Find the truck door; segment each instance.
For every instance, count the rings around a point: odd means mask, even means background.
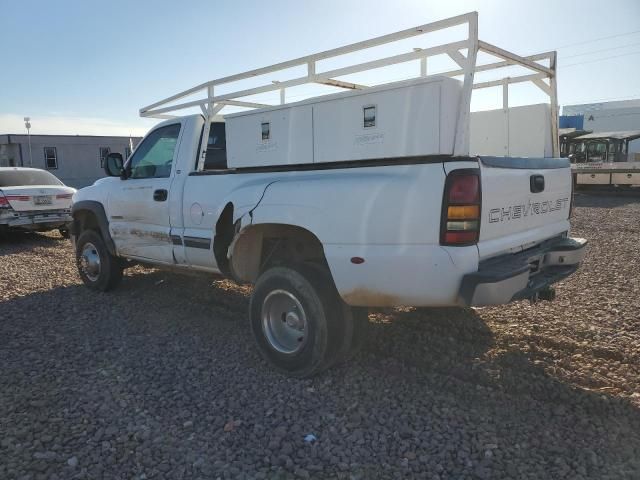
[[[109,228],[119,254],[147,259],[165,263],[174,263],[170,231],[169,198],[173,173],[177,161],[178,145],[181,128],[181,123],[163,124],[149,133],[135,151],[128,163],[129,177],[121,182],[110,192],[108,202]]]

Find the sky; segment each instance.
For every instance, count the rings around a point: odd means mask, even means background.
[[[0,0],[0,14],[4,20],[0,31],[0,133],[25,133],[23,117],[31,117],[31,134],[56,133],[106,135],[142,135],[159,120],[138,117],[140,108],[202,82],[476,10],[479,14],[479,38],[521,55],[558,50],[558,92],[560,105],[640,98],[640,0],[521,1],[491,0],[478,1],[374,0],[363,1],[223,0],[108,0]],[[511,105],[546,101],[535,86],[522,85],[512,88]],[[395,70],[373,72],[364,78],[371,83],[403,79],[415,72],[416,65],[406,65]],[[474,109],[500,108],[501,89],[490,89],[474,95]],[[300,86],[288,99],[301,99],[317,92]],[[413,41],[398,46],[406,51],[428,44]],[[428,67],[435,72],[447,66],[436,61]],[[455,31],[434,40],[452,41]]]

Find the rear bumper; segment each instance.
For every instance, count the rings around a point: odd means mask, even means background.
[[[30,230],[42,230],[53,229],[67,226],[72,220],[71,214],[63,211],[47,212],[39,211],[37,212],[16,212],[11,216],[0,219],[0,225],[10,228],[16,228]]]
[[[531,298],[542,290],[574,273],[585,256],[587,240],[578,238],[555,238],[543,243],[538,246],[520,253],[504,255],[482,262],[477,272],[464,275],[459,293],[460,303],[466,306],[480,306],[504,304],[516,300]]]

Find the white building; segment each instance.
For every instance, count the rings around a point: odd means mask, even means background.
[[[45,169],[50,171],[66,184],[76,188],[80,188],[92,184],[95,180],[104,176],[103,163],[107,154],[111,152],[120,152],[126,159],[130,153],[130,137],[103,136],[59,135],[30,135],[30,148],[27,134],[0,134],[0,166],[21,166]],[[134,147],[140,141],[140,137],[131,138]]]

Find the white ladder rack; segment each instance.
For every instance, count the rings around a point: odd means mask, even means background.
[[[550,98],[551,127],[553,156],[557,157],[559,153],[557,90],[556,79],[556,51],[522,57],[478,39],[478,15],[476,11],[389,34],[337,48],[206,82],[139,109],[141,117],[174,118],[167,113],[193,107],[200,107],[206,121],[201,144],[198,170],[202,170],[206,153],[210,122],[227,106],[258,108],[276,106],[249,101],[243,97],[274,91],[280,91],[280,105],[286,104],[286,88],[308,84],[320,84],[347,89],[363,89],[367,86],[338,79],[343,76],[412,61],[420,60],[420,68],[415,77],[427,77],[427,58],[446,53],[460,68],[437,74],[452,77],[463,76],[463,88],[456,126],[454,155],[469,155],[469,121],[472,90],[499,86],[503,87],[503,109],[508,108],[508,85],[516,83],[531,82]],[[339,56],[466,24],[468,32],[466,39],[386,57],[321,72],[317,72],[317,62]],[[307,75],[279,82],[272,82],[252,88],[242,89],[219,95],[214,92],[216,86],[233,83],[246,79],[306,65]],[[505,76],[496,80],[481,82],[474,82],[474,73],[496,70],[513,66],[522,66],[531,73],[512,76]],[[477,54],[480,50],[500,60],[488,64],[476,65]],[[180,103],[173,103],[199,92],[206,95],[201,99]],[[542,62],[549,62],[547,67]]]

